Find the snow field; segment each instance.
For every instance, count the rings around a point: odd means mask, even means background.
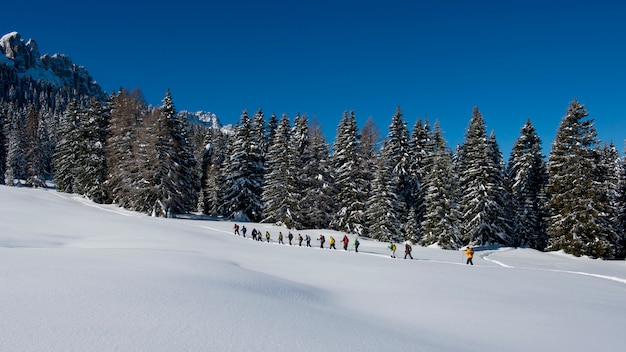
[[[281,229],[286,238],[288,230],[269,224],[239,223],[248,227],[247,239],[233,234],[233,222],[196,219],[160,219],[130,212],[110,205],[96,205],[78,197],[49,190],[18,189],[0,186],[0,332],[0,351],[224,351],[243,350],[266,351],[539,351],[618,351],[623,345],[621,338],[626,307],[626,263],[622,261],[602,261],[523,249],[477,249],[473,266],[465,265],[462,252],[412,246],[414,260],[405,260],[402,246],[395,252],[399,259],[391,259],[385,244],[361,238],[359,253],[354,253],[350,236],[350,251],[319,249],[317,238],[321,232],[339,241],[344,234],[328,230],[299,231],[312,237],[312,248],[251,241],[250,230],[270,231],[275,242]]]

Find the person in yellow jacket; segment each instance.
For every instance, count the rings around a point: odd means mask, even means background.
[[[330,237],[329,241],[330,245],[329,249],[336,249],[335,244],[335,240],[333,236],[330,236]]]
[[[397,248],[395,244],[396,243],[390,242],[390,246],[389,244],[388,249],[390,249],[391,253],[391,258],[396,258],[395,253],[395,252]]]
[[[473,265],[473,261],[472,260],[474,252],[474,250],[470,247],[468,246],[465,251],[467,258],[466,264],[470,264]]]

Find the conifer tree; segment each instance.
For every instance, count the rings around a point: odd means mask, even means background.
[[[104,148],[108,125],[107,111],[98,99],[92,98],[89,103],[89,106],[79,114],[79,120],[77,128],[74,132],[76,150],[74,154],[69,156],[74,162],[73,172],[74,192],[83,195],[97,203],[104,203],[107,199],[104,183],[105,183],[107,174],[106,163]],[[69,138],[73,138],[70,134]]]
[[[107,192],[110,196],[113,204],[133,210],[134,200],[139,192],[135,187],[138,181],[142,179],[140,173],[143,163],[139,164],[136,161],[137,150],[140,146],[139,140],[139,127],[143,125],[143,120],[146,113],[146,106],[139,91],[121,90],[111,97],[110,129],[105,145],[108,173],[106,184]],[[144,147],[147,143],[141,143]]]
[[[5,177],[7,154],[7,145],[6,130],[8,129],[7,124],[8,119],[7,118],[7,113],[5,108],[3,104],[0,104],[0,185],[5,185]]]
[[[610,143],[609,145],[605,145],[601,148],[598,148],[599,160],[595,169],[598,174],[598,187],[597,191],[598,201],[598,206],[601,211],[601,216],[599,221],[603,222],[603,227],[606,238],[614,247],[612,256],[622,251],[621,245],[622,231],[619,225],[619,174],[620,170],[619,159],[619,154],[614,144]]]
[[[404,227],[404,232],[410,235],[412,241],[416,243],[420,240],[423,234],[421,224],[424,218],[425,210],[425,197],[424,180],[426,173],[431,167],[430,163],[434,148],[429,124],[427,120],[418,119],[414,125],[410,143],[410,155],[411,155],[409,167],[410,193],[410,200],[407,204],[409,211],[409,217]]]
[[[23,151],[25,147],[25,143],[23,131],[24,127],[24,119],[21,111],[12,111],[9,116],[8,139],[5,176],[7,185],[14,186],[20,183],[20,180],[25,178],[26,174],[24,170],[25,161]]]
[[[457,249],[462,244],[460,228],[461,218],[457,196],[458,184],[452,162],[452,154],[444,139],[438,121],[434,125],[433,142],[433,152],[427,163],[430,167],[425,173],[423,188],[424,192],[425,212],[422,224],[424,234],[420,242],[423,245],[427,246],[435,244],[444,249]]]
[[[617,222],[618,230],[621,237],[619,241],[620,247],[620,252],[617,257],[622,258],[626,257],[626,155],[620,159],[619,165],[618,176],[618,187],[617,210],[618,217]]]
[[[196,172],[196,162],[194,153],[187,136],[186,120],[177,115],[169,89],[166,92],[157,122],[156,139],[156,156],[158,164],[154,184],[157,191],[156,204],[154,205],[155,215],[170,216],[195,210],[199,185]]]
[[[204,144],[204,150],[202,158],[201,194],[200,199],[201,206],[199,207],[204,214],[211,215],[220,215],[220,208],[224,203],[221,190],[224,184],[224,175],[222,172],[222,165],[224,164],[227,154],[228,136],[215,128],[209,128],[206,134]]]
[[[261,161],[264,166],[265,159],[265,155],[271,143],[271,137],[267,135],[267,128],[263,110],[259,109],[255,114],[252,119],[251,132],[251,137],[259,150],[258,152],[261,158]]]
[[[329,144],[328,144],[318,123],[314,120],[313,124],[309,128],[308,137],[308,142],[302,152],[301,192],[302,196],[300,208],[303,228],[328,228],[329,226],[334,209],[336,209],[334,201],[334,185],[331,177]]]
[[[372,186],[375,179],[377,169],[380,155],[380,142],[381,140],[380,131],[377,127],[372,117],[369,117],[361,131],[359,142],[359,147],[358,151],[360,164],[359,165],[361,177],[363,184],[363,193],[366,206],[372,197]],[[368,221],[363,229],[363,234],[369,237],[369,226]]]
[[[397,209],[399,202],[398,196],[396,192],[396,182],[394,182],[394,174],[392,165],[385,159],[389,156],[386,141],[383,147],[382,154],[377,167],[376,176],[373,183],[372,190],[372,196],[367,203],[366,214],[368,222],[368,233],[371,238],[384,242],[391,241],[397,242],[403,239],[401,231],[400,222]]]
[[[615,247],[608,237],[605,227],[604,216],[600,202],[603,198],[598,194],[605,189],[599,186],[598,174],[595,169],[599,159],[597,148],[598,143],[595,129],[593,125],[593,120],[585,119],[588,115],[586,108],[575,99],[570,104],[565,115],[561,121],[548,160],[548,182],[547,189],[549,197],[548,205],[550,213],[547,230],[549,237],[548,251],[561,250],[577,256],[586,255],[596,258],[611,257],[614,253]]]
[[[547,182],[547,172],[545,159],[541,151],[541,141],[529,119],[522,128],[521,132],[512,149],[507,168],[508,179],[510,184],[513,214],[512,225],[512,242],[514,246],[526,246],[542,251],[547,245],[547,237],[545,220],[546,212],[546,198],[545,189]]]
[[[337,209],[330,224],[331,228],[341,231],[358,234],[363,234],[363,229],[365,222],[365,188],[363,185],[362,174],[359,169],[361,163],[359,160],[359,143],[358,132],[355,115],[353,111],[349,113],[345,110],[343,116],[338,126],[331,159],[333,177],[336,188],[336,198]]]
[[[301,223],[297,216],[297,204],[293,203],[290,194],[296,191],[296,186],[295,169],[291,168],[289,155],[290,149],[290,144],[291,130],[289,118],[284,114],[276,131],[273,142],[270,146],[266,157],[267,171],[263,190],[264,216],[265,214],[264,222],[273,222],[286,225],[289,228],[299,228]]]
[[[248,116],[247,111],[244,111],[234,132],[232,150],[228,164],[228,171],[226,175],[225,208],[227,216],[232,219],[239,219],[242,221],[252,221],[257,222],[262,220],[262,203],[261,199],[263,183],[263,168],[261,152],[262,148],[252,134],[252,128],[253,122]]]
[[[416,174],[418,167],[413,166],[414,156],[411,149],[409,133],[406,122],[402,119],[402,112],[398,106],[390,124],[389,131],[382,154],[386,164],[390,169],[393,176],[392,180],[395,190],[389,190],[396,193],[398,197],[398,204],[395,208],[397,213],[392,215],[401,222],[405,221],[408,213],[408,209],[415,205],[416,196],[413,192],[418,192],[419,182],[416,175],[412,174],[413,170]]]
[[[475,107],[457,161],[457,169],[459,174],[460,198],[462,217],[463,244],[483,245],[492,244],[508,244],[506,229],[502,227],[503,218],[503,204],[499,204],[503,185],[499,183],[501,171],[493,139],[487,138],[485,124],[483,118],[477,107]]]
[[[23,132],[24,148],[23,152],[24,164],[24,170],[26,178],[25,185],[31,187],[45,187],[45,175],[44,159],[42,145],[39,133],[39,122],[40,120],[39,111],[34,104],[31,104],[26,115]]]
[[[54,181],[58,192],[74,193],[75,170],[77,166],[75,156],[79,154],[80,142],[79,130],[80,122],[80,111],[77,103],[74,99],[68,105],[60,122],[61,136],[57,143],[53,160],[54,167],[55,171],[54,176]]]

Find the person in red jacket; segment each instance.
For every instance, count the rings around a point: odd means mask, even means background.
[[[414,259],[413,258],[411,253],[412,249],[411,245],[407,242],[406,244],[405,242],[405,255],[404,259],[407,259],[407,255],[408,257],[409,255],[410,259]]]
[[[344,250],[348,250],[349,239],[346,234],[345,236],[344,234],[344,236],[342,240]]]

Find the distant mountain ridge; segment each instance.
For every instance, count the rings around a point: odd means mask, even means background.
[[[36,80],[46,81],[51,83],[57,87],[69,87],[76,90],[80,94],[84,94],[94,96],[102,95],[103,91],[101,87],[95,82],[85,67],[74,64],[69,56],[61,54],[48,54],[40,55],[37,43],[34,39],[30,39],[26,42],[23,40],[18,32],[12,32],[4,35],[0,40],[0,63],[4,63],[14,68],[19,77],[29,76]]]

